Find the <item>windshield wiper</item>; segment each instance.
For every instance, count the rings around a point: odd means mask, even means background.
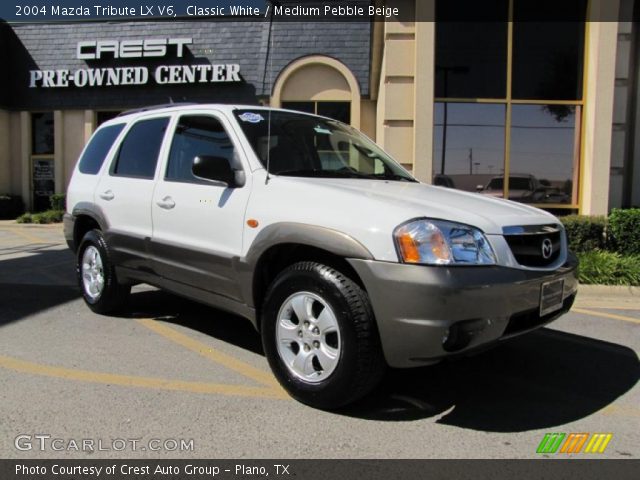
[[[351,168],[343,168],[335,170],[309,169],[291,170],[286,170],[272,173],[276,175],[287,176],[326,178],[354,178],[378,180],[387,180],[404,181],[413,183],[417,183],[417,181],[411,178],[398,174],[387,172],[389,173],[370,174],[358,171]]]
[[[401,175],[393,173],[382,173],[378,174],[373,174],[372,177],[377,179],[386,180],[391,180],[404,181],[413,183],[417,183],[417,180]]]
[[[350,170],[333,170],[311,169],[305,170],[286,170],[272,173],[276,175],[289,176],[311,177],[328,178],[371,178],[369,175]]]

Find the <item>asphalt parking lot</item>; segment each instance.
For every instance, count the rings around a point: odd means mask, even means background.
[[[608,296],[598,291],[581,295],[573,311],[550,326],[479,355],[426,368],[390,372],[381,387],[360,403],[339,412],[320,412],[293,401],[277,386],[262,355],[259,336],[245,320],[144,286],[135,287],[127,314],[118,318],[95,315],[86,308],[75,285],[73,255],[66,249],[59,226],[19,226],[3,221],[0,230],[0,458],[138,458],[533,458],[545,433],[612,433],[604,454],[577,454],[573,457],[639,458],[640,454],[640,361],[640,299],[635,295]],[[87,440],[102,441],[102,450],[73,447]],[[174,448],[182,440],[189,448]]]

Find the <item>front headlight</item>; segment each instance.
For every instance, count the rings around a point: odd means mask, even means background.
[[[406,263],[440,265],[493,265],[497,262],[494,253],[484,234],[479,230],[471,226],[439,220],[418,219],[399,226],[394,230],[394,238],[401,261]]]

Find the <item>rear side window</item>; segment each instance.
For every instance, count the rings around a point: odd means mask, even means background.
[[[170,118],[166,117],[140,121],[133,125],[127,134],[120,147],[112,173],[117,176],[125,176],[149,179],[154,177],[155,170],[161,145]]]
[[[82,156],[79,161],[79,171],[84,174],[89,174],[94,175],[98,173],[107,155],[115,140],[126,124],[117,124],[100,129],[93,135]]]
[[[219,120],[209,116],[194,115],[181,117],[175,132],[170,151],[165,179],[171,181],[192,182],[200,184],[201,180],[194,176],[192,172],[193,157],[205,155],[220,157],[230,160],[233,158],[234,150],[232,142]]]

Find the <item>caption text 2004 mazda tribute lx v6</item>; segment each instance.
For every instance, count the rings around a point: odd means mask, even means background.
[[[280,383],[295,399],[320,408],[335,408],[361,398],[377,384],[386,368],[427,365],[453,354],[463,353],[537,328],[569,310],[577,292],[576,258],[568,252],[564,229],[556,217],[535,208],[495,198],[422,184],[366,137],[351,127],[327,118],[277,109],[220,105],[191,105],[144,109],[109,120],[96,131],[80,157],[68,190],[65,233],[68,244],[77,252],[78,281],[87,304],[96,312],[107,313],[122,307],[133,284],[146,283],[245,317],[260,331],[267,360]]]

